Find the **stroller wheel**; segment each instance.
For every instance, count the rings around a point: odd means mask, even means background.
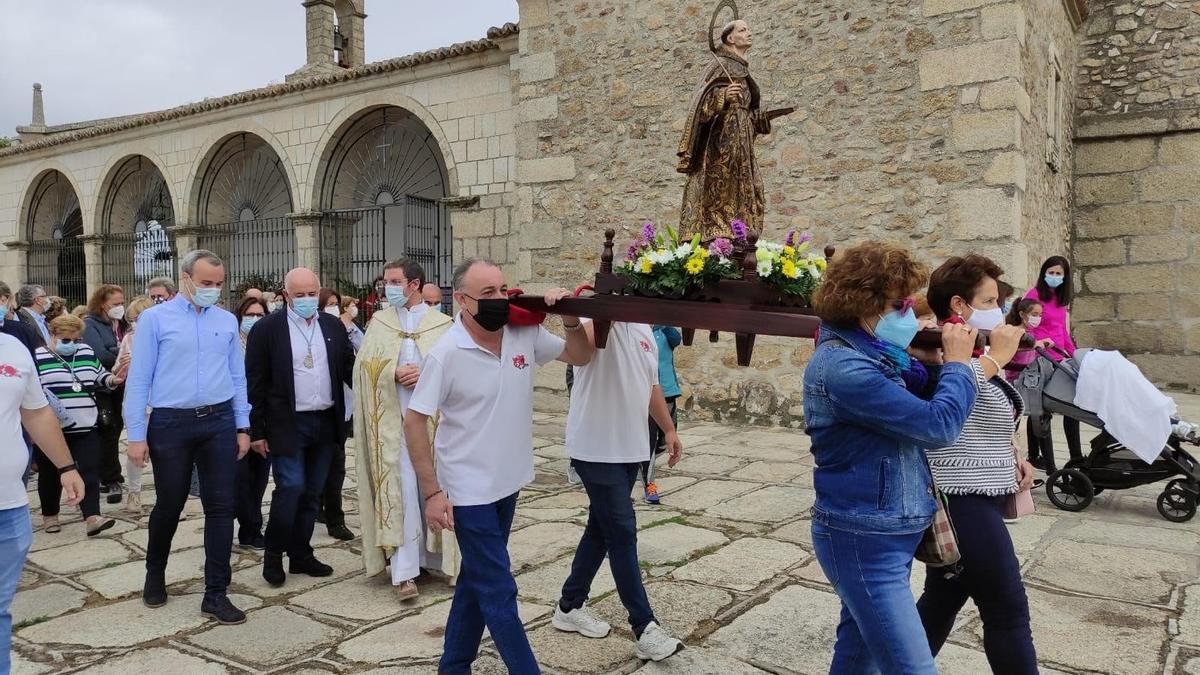
[[[1197,509],[1197,502],[1192,496],[1180,488],[1169,485],[1159,496],[1157,500],[1157,508],[1161,516],[1168,521],[1180,523],[1189,521],[1195,516]]]
[[[1059,509],[1072,512],[1082,511],[1088,507],[1094,498],[1094,489],[1090,478],[1084,473],[1077,469],[1062,469],[1051,474],[1046,480],[1046,491],[1049,499]]]

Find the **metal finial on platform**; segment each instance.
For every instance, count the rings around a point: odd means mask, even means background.
[[[824,249],[824,255],[827,262],[832,260],[836,253],[836,246],[832,245],[827,245]]]
[[[746,250],[742,264],[743,280],[752,281],[757,278],[757,260],[756,253],[757,249],[758,233],[750,232],[747,238]]]
[[[601,257],[600,274],[611,274],[613,270],[614,250],[614,244],[615,230],[610,228],[605,231],[605,243]]]

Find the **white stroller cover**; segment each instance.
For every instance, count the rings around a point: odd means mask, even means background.
[[[1093,412],[1103,421],[1106,431],[1145,462],[1152,463],[1159,457],[1171,432],[1171,420],[1176,412],[1176,404],[1145,378],[1137,367],[1117,351],[1088,350],[1083,356],[1079,369],[1074,402],[1076,406]]]

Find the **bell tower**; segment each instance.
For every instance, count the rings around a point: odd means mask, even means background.
[[[363,65],[365,61],[364,36],[365,0],[302,0],[306,16],[306,65],[286,77],[287,81],[334,73]]]

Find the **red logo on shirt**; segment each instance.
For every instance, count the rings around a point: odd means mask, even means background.
[[[650,353],[651,348],[648,342],[644,340],[640,340],[640,345],[644,352]]]
[[[7,377],[19,377],[20,375],[19,371],[13,366],[8,364],[0,364],[0,376]]]
[[[524,354],[520,354],[513,357],[512,361],[515,368],[520,369],[528,368],[530,364],[526,360],[526,358]]]

